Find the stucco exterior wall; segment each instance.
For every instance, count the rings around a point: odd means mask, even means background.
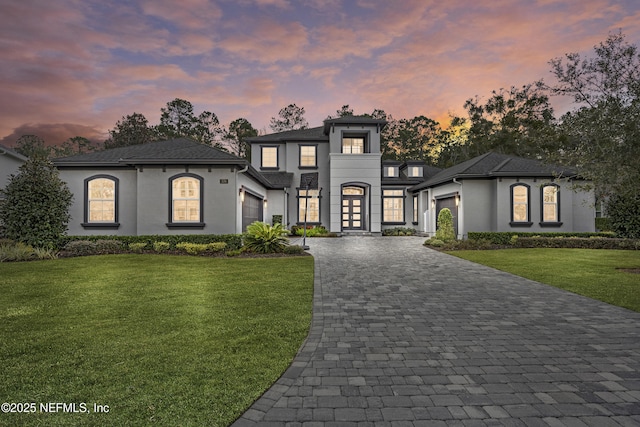
[[[552,183],[551,179],[543,179],[523,178],[519,179],[511,178],[505,178],[496,182],[496,196],[497,202],[496,207],[497,227],[496,231],[550,232],[595,231],[594,219],[595,215],[594,205],[590,201],[592,196],[589,192],[577,191],[571,188],[571,182],[559,181],[552,182],[559,185],[559,192],[560,226],[546,226],[542,221],[541,187],[545,184]],[[511,199],[510,186],[517,183],[527,184],[530,188],[529,207],[531,226],[525,227],[511,225]]]
[[[14,157],[8,155],[4,155],[0,154],[0,189],[4,189],[9,181],[9,176],[17,174],[19,168],[24,162]]]
[[[329,144],[326,142],[317,142],[295,141],[286,143],[286,162],[290,169],[285,171],[293,174],[292,186],[290,190],[289,219],[289,227],[303,221],[298,218],[298,190],[301,174],[318,172],[318,185],[321,190],[320,211],[320,222],[326,226],[329,222],[328,196],[329,190]],[[299,154],[301,145],[313,145],[317,146],[316,156],[317,168],[300,167],[300,161]]]
[[[201,177],[203,188],[203,209],[202,214],[205,225],[202,229],[196,228],[168,228],[170,210],[169,189],[170,177],[187,172],[185,167],[154,167],[145,166],[138,174],[138,202],[137,207],[138,235],[168,234],[227,234],[236,232],[236,207],[232,200],[238,200],[238,191],[235,182],[235,173],[231,167],[225,167],[213,168],[192,166],[188,168],[188,173]]]
[[[356,154],[350,154],[330,153],[330,209],[331,213],[329,227],[332,232],[341,232],[341,213],[342,185],[347,184],[362,185],[367,187],[366,199],[368,203],[365,217],[366,230],[375,233],[381,232],[381,188],[380,165],[381,157],[380,153]]]
[[[78,169],[60,169],[60,177],[68,186],[73,195],[73,201],[69,211],[71,217],[67,234],[79,236],[96,235],[137,235],[137,198],[138,190],[136,169],[130,169],[102,169],[98,170]],[[116,229],[112,228],[86,228],[81,225],[84,221],[86,205],[84,183],[86,179],[97,175],[109,175],[118,179],[118,220],[120,227]]]

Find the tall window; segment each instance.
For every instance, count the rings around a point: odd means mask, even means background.
[[[202,222],[202,186],[201,178],[189,175],[181,175],[171,179],[171,223],[198,223]]]
[[[555,185],[546,185],[542,187],[542,222],[559,222],[559,214],[558,187]]]
[[[261,146],[261,168],[278,168],[278,146]]]
[[[388,189],[383,191],[383,222],[388,223],[404,223],[404,191],[401,189],[394,190]]]
[[[512,223],[524,223],[528,224],[530,220],[529,217],[529,185],[516,184],[511,186]]]
[[[317,167],[317,146],[313,145],[300,145],[300,167]]]
[[[304,190],[300,189],[298,199],[298,222],[301,223],[305,221],[305,212],[306,214],[306,221],[310,223],[320,223],[320,205],[319,190]]]
[[[417,194],[413,196],[413,215],[412,222],[415,224],[417,224],[419,220],[418,200],[418,196]]]
[[[361,154],[365,152],[365,137],[343,137],[342,144],[342,153],[349,154]]]
[[[86,223],[117,223],[117,217],[116,201],[117,193],[117,178],[104,176],[90,178],[86,181],[87,203],[87,214]]]

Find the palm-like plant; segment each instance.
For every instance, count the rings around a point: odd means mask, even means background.
[[[288,231],[279,223],[272,226],[263,222],[254,222],[247,227],[247,231],[244,240],[244,246],[250,251],[258,253],[273,253],[282,252],[289,243],[289,239],[285,236]]]

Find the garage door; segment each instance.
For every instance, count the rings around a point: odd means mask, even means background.
[[[244,201],[242,207],[242,227],[243,231],[246,231],[247,226],[256,221],[263,221],[263,200],[245,191],[245,196]]]
[[[456,206],[455,197],[446,197],[448,198],[436,199],[436,221],[441,210],[445,208],[449,208],[452,214],[453,218],[453,224],[454,230],[456,237],[458,234],[458,207]],[[436,225],[439,227],[439,224]]]

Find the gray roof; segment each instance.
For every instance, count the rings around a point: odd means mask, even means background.
[[[54,165],[59,166],[123,166],[141,164],[227,164],[247,165],[246,160],[216,148],[202,144],[187,138],[175,139],[117,148],[62,158],[54,159]]]
[[[455,179],[463,179],[503,177],[547,177],[552,178],[557,176],[572,177],[576,175],[575,171],[564,168],[558,166],[548,165],[538,160],[528,159],[491,152],[485,154],[441,171],[429,179],[409,189],[411,191],[415,191],[449,182]]]
[[[271,184],[271,188],[287,188],[292,186],[293,179],[294,175],[293,173],[283,172],[262,172],[261,175]]]
[[[266,143],[270,142],[277,143],[291,141],[305,141],[324,142],[328,142],[329,140],[328,136],[323,133],[323,127],[316,127],[312,128],[293,130],[280,132],[256,137],[246,138],[247,142],[252,143],[257,142],[262,143]]]
[[[387,121],[380,119],[376,119],[369,116],[342,116],[344,117],[333,118],[324,120],[324,133],[328,135],[330,130],[331,126],[335,124],[344,125],[374,125],[379,126],[380,129],[384,127],[387,123]]]
[[[19,153],[14,150],[9,148],[2,145],[0,145],[0,155],[7,155],[14,158],[24,162],[25,162],[29,159],[27,157]]]

